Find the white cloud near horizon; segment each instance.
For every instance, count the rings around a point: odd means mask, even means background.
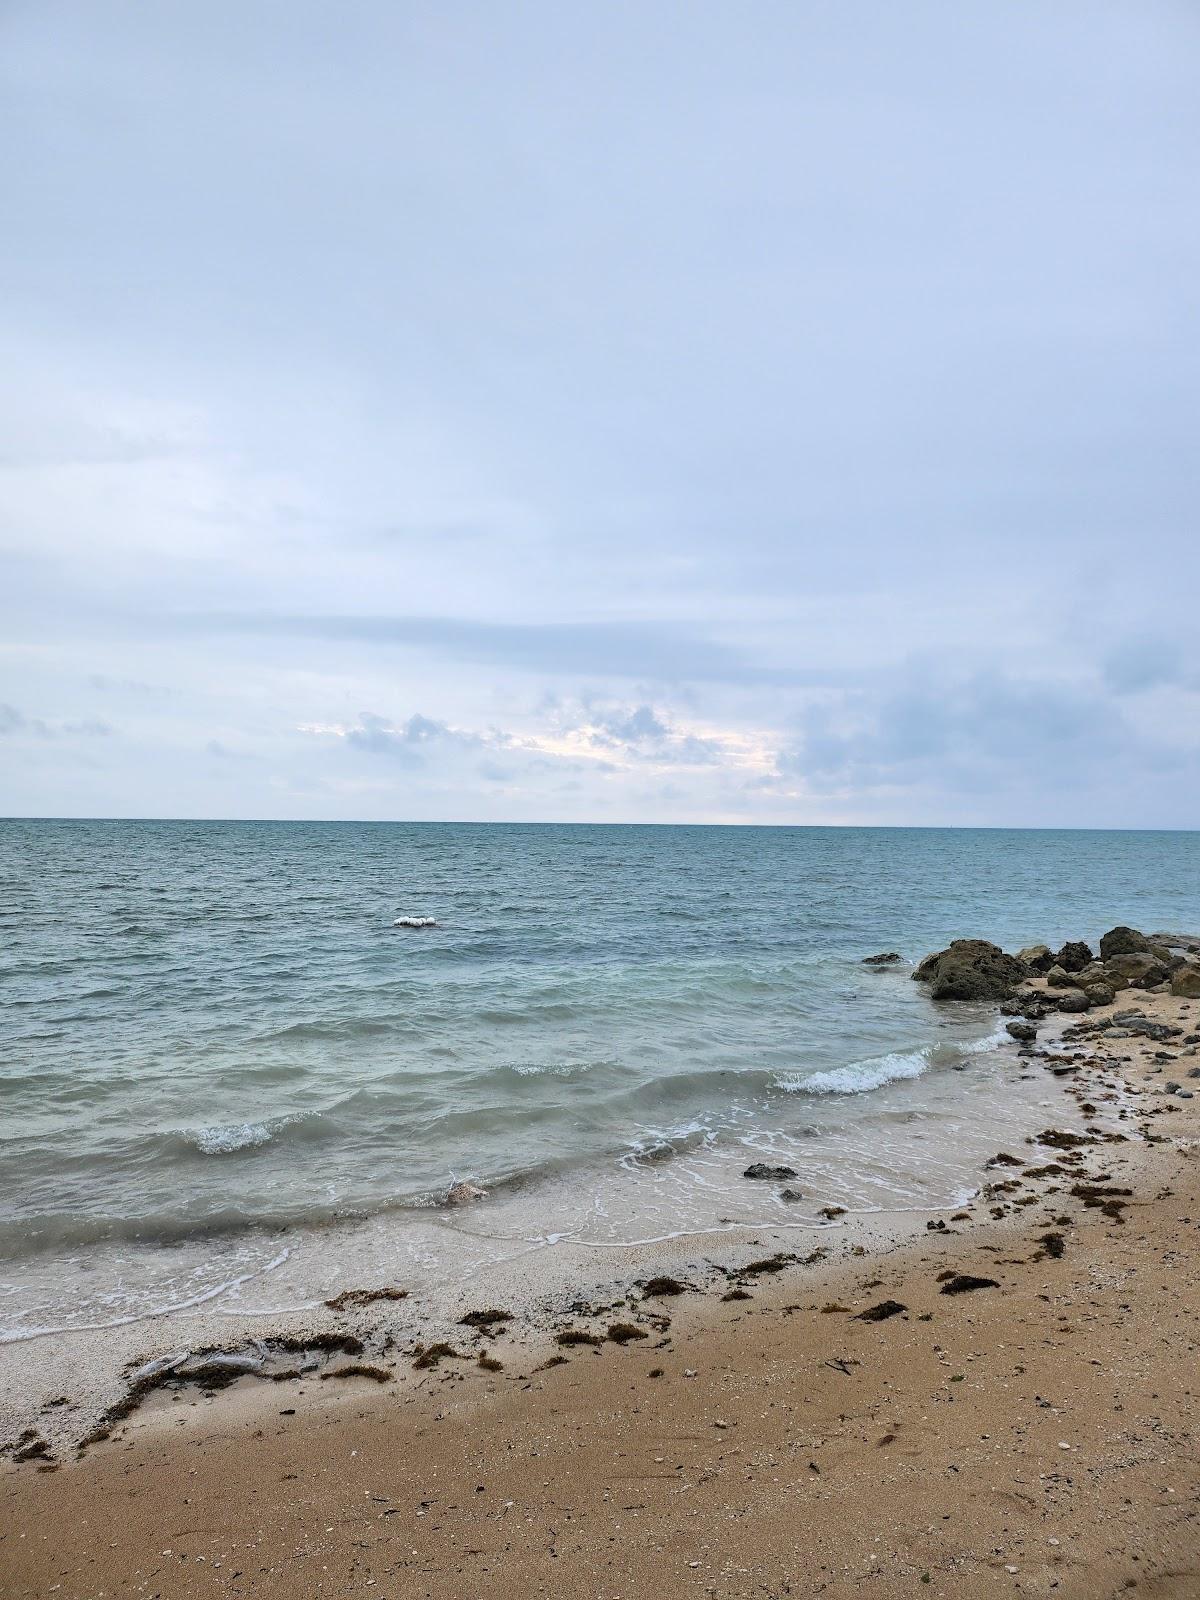
[[[1200,394],[1200,15],[1181,3],[882,3],[618,4],[590,12],[532,0],[496,5],[255,3],[17,0],[0,14],[0,197],[7,223],[0,292],[0,814],[1200,826],[1200,459],[1192,441]]]

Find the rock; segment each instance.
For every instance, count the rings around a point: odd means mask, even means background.
[[[1084,941],[1069,941],[1062,946],[1054,958],[1057,965],[1068,973],[1079,972],[1094,960],[1093,952]]]
[[[1018,952],[1017,959],[1024,963],[1030,971],[1043,975],[1055,961],[1049,946],[1042,944],[1036,944],[1024,948]]]
[[[1046,981],[1049,988],[1063,988],[1078,987],[1076,975],[1068,972],[1056,963],[1046,974]]]
[[[954,941],[947,949],[926,957],[913,974],[915,980],[929,983],[931,998],[939,1000],[1000,1000],[1009,998],[1027,978],[1027,970],[1022,962],[986,940],[967,939]]]
[[[744,1170],[743,1177],[749,1179],[770,1181],[791,1179],[798,1176],[796,1170],[784,1165],[774,1166],[760,1162],[751,1165]]]
[[[1108,983],[1108,974],[1103,963],[1095,960],[1090,963],[1077,974],[1077,979],[1079,986],[1085,989],[1092,983]]]
[[[1059,1011],[1071,1013],[1088,1011],[1092,1003],[1087,994],[1076,988],[1057,991],[1053,1002]]]
[[[1188,964],[1176,970],[1172,978],[1170,988],[1173,995],[1189,999],[1200,998],[1200,966]]]
[[[1148,952],[1119,955],[1105,962],[1106,973],[1124,978],[1129,986],[1147,988],[1167,980],[1170,976],[1170,968],[1152,954]]]
[[[1103,935],[1099,945],[1101,959],[1106,962],[1117,956],[1147,953],[1151,946],[1146,937],[1137,930],[1124,925],[1118,925]]]
[[[1026,1021],[1014,1021],[1006,1024],[1006,1030],[1012,1038],[1022,1042],[1033,1042],[1037,1036],[1037,1028],[1034,1023]]]
[[[899,952],[890,951],[863,958],[861,964],[876,967],[897,963],[903,959]]]
[[[1108,1005],[1113,1003],[1115,996],[1113,988],[1106,982],[1087,983],[1083,991],[1092,1007]]]
[[[486,1190],[470,1182],[460,1181],[452,1185],[446,1196],[446,1204],[454,1206],[460,1206],[472,1203],[486,1197]]]

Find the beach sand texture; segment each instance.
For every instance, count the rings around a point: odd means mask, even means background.
[[[76,1459],[8,1461],[0,1489],[0,1562],[5,1596],[497,1596],[912,1595],[1194,1596],[1200,1593],[1200,1524],[1196,1397],[1200,1382],[1200,1120],[1192,1089],[1200,1001],[1129,991],[1117,1001],[1182,1031],[1169,1041],[1094,1031],[1096,1016],[1059,1020],[1032,1049],[1031,1068],[1060,1076],[1077,1110],[1066,1138],[1004,1152],[965,1211],[934,1219],[921,1237],[753,1271],[749,1246],[722,1269],[671,1260],[689,1292],[582,1306],[543,1329],[504,1323],[462,1330],[458,1354],[414,1369],[414,1351],[396,1352],[379,1376],[354,1372],[337,1381],[243,1382],[207,1398],[195,1388],[145,1404]],[[346,1313],[378,1330],[389,1303],[375,1300]],[[996,1282],[960,1292],[954,1274]],[[607,1336],[625,1321],[645,1338]],[[598,1341],[559,1344],[564,1330]]]

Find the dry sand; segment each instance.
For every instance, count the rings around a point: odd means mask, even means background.
[[[973,1205],[908,1243],[883,1243],[849,1259],[787,1262],[776,1272],[739,1272],[692,1271],[693,1292],[583,1309],[561,1323],[600,1337],[615,1322],[631,1322],[646,1338],[558,1347],[545,1332],[463,1329],[454,1357],[417,1371],[397,1348],[378,1383],[368,1376],[242,1383],[204,1400],[194,1389],[154,1396],[78,1459],[39,1460],[35,1439],[0,1470],[0,1592],[7,1597],[196,1596],[560,1597],[894,1595],[1200,1596],[1200,1462],[1195,1397],[1200,1383],[1200,1079],[1195,1080],[1200,1003],[1126,990],[1101,1017],[1133,1007],[1185,1031],[1166,1044],[1132,1036],[1037,1046],[1035,1071],[1063,1071],[1082,1144],[1066,1149],[1015,1142]],[[995,1279],[997,1286],[946,1294],[947,1273]],[[860,1314],[891,1299],[904,1308],[877,1321]],[[486,1347],[504,1367],[488,1372],[473,1359]],[[385,1324],[387,1301],[360,1309]]]

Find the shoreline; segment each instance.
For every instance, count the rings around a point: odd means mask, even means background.
[[[458,1327],[454,1350],[421,1366],[422,1352],[402,1335],[404,1300],[343,1308],[338,1324],[356,1339],[372,1325],[393,1330],[380,1367],[375,1349],[334,1353],[307,1374],[276,1383],[241,1377],[231,1387],[155,1389],[76,1461],[33,1457],[1,1468],[0,1558],[10,1564],[15,1595],[141,1592],[150,1570],[171,1571],[170,1593],[357,1593],[366,1565],[380,1592],[436,1595],[501,1592],[515,1572],[558,1593],[845,1593],[871,1574],[872,1593],[990,1593],[992,1583],[1023,1593],[1091,1596],[1119,1592],[1132,1577],[1141,1594],[1191,1595],[1200,1581],[1192,1396],[1199,1303],[1194,1245],[1200,1201],[1197,1100],[1152,1092],[1200,1059],[1133,1035],[1116,1039],[1094,1029],[1098,1013],[1059,1018],[1022,1061],[1078,1108],[1046,1129],[1067,1134],[1066,1147],[997,1149],[978,1199],[955,1214],[896,1230],[832,1225],[817,1257],[748,1229],[700,1258],[695,1245],[656,1246],[571,1302],[570,1270],[563,1272],[545,1324]],[[683,1505],[674,1460],[638,1461],[646,1515],[661,1548],[606,1586],[590,1571],[599,1547],[530,1550],[499,1559],[498,1528],[518,1507],[537,1530],[557,1521],[553,1476],[534,1503],[538,1454],[515,1460],[502,1439],[536,1433],[557,1461],[566,1450],[597,1527],[615,1526],[616,1480],[625,1481],[605,1440],[617,1420],[627,1453],[639,1451],[646,1417],[688,1442],[680,1467],[698,1498]],[[668,1547],[684,1540],[705,1494],[734,1492],[729,1438],[755,1438],[781,1469],[723,1525],[715,1568],[711,1548],[684,1561]],[[371,1495],[351,1492],[369,1457],[386,1493],[388,1521],[369,1520],[370,1562],[338,1537],[323,1544],[320,1587],[286,1556],[316,1522],[336,1528],[335,1515]],[[936,1492],[926,1478],[967,1401],[979,1412],[987,1486],[972,1476],[973,1511],[943,1462]],[[1113,1388],[1090,1417],[1070,1425],[1099,1430],[1086,1449],[1087,1496],[1064,1489],[1067,1396],[1083,1380]],[[1132,1451],[1139,1470],[1179,1481],[1156,1493],[1156,1532],[1134,1536],[1117,1467]],[[145,1502],[178,1519],[179,1498],[210,1508],[201,1522],[219,1547],[160,1556],[159,1512],[147,1519]],[[1109,1016],[1131,1006],[1158,1023],[1196,1029],[1200,1004],[1164,994],[1123,992]],[[803,1372],[803,1393],[785,1402],[805,1422],[800,1452],[768,1398],[785,1372]],[[1049,1502],[1070,1499],[1072,1530],[1044,1536],[1030,1565],[1030,1530]],[[115,1552],[96,1545],[80,1529],[98,1516],[133,1518],[133,1531]],[[463,1487],[430,1552],[430,1485]],[[931,1268],[995,1279],[998,1285],[944,1298]],[[975,1382],[980,1364],[1021,1343],[1023,1359],[1004,1381]],[[243,1562],[249,1523],[269,1520],[271,1561]],[[887,1540],[847,1507],[847,1482],[882,1514]],[[1150,1417],[1134,1450],[1121,1418],[1135,1390]],[[645,1278],[674,1270],[689,1288],[677,1295],[644,1294]],[[879,1439],[852,1444],[847,1416],[881,1418]],[[265,1504],[259,1487],[286,1457],[287,1487]],[[1170,1266],[1132,1297],[1125,1286],[1152,1261]],[[1091,1355],[1072,1350],[1064,1319],[1074,1316]],[[463,1540],[491,1553],[495,1567],[466,1557]],[[875,1321],[861,1317],[890,1300],[905,1308]],[[937,1527],[944,1514],[954,1527],[953,1555]],[[1016,1380],[1044,1370],[1035,1398]],[[1061,1437],[1033,1450],[1050,1418]],[[1184,1342],[1172,1350],[1163,1330],[1173,1326]],[[952,1508],[933,1517],[929,1495]]]

